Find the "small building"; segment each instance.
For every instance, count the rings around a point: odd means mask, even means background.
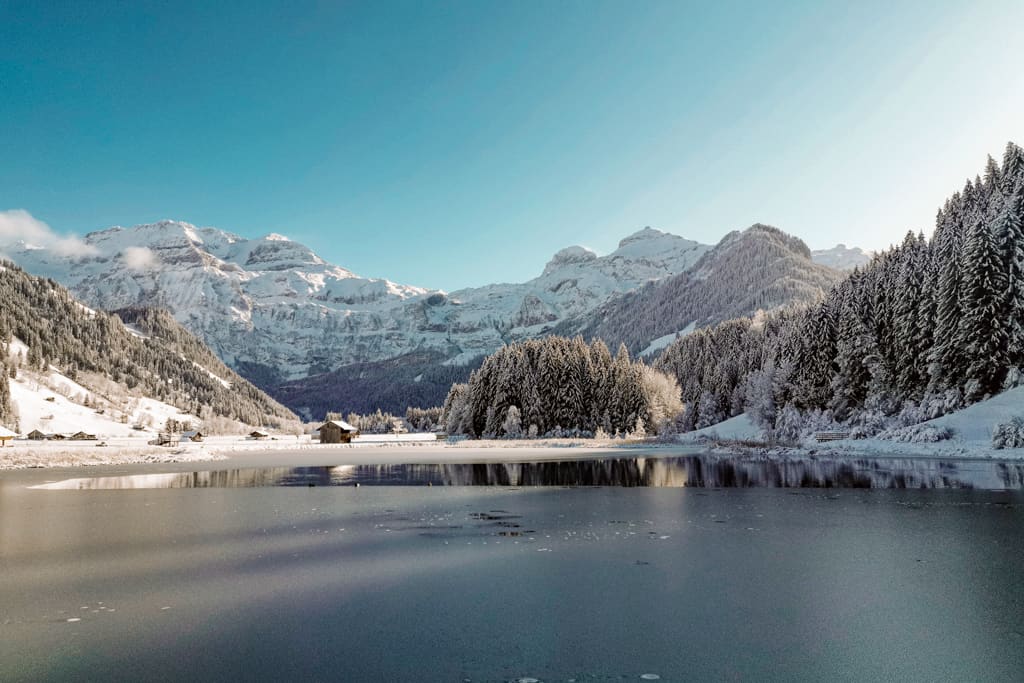
[[[353,437],[358,436],[359,432],[355,427],[342,420],[329,420],[314,431],[319,432],[321,443],[350,443]]]
[[[178,442],[178,438],[176,434],[169,432],[159,432],[154,439],[148,442],[149,445],[164,446],[173,446]]]
[[[97,439],[96,435],[87,433],[83,431],[78,431],[67,438],[70,440],[95,440]]]
[[[249,438],[255,440],[262,440],[268,438],[269,434],[266,432],[259,430],[254,430],[249,434]]]
[[[14,432],[1,426],[0,427],[0,447],[6,447],[9,441],[10,441],[18,435]]]
[[[204,438],[203,433],[197,430],[193,431],[186,431],[181,434],[181,441],[202,442]]]
[[[44,433],[37,429],[34,429],[26,435],[26,439],[40,441],[49,439],[50,435]]]

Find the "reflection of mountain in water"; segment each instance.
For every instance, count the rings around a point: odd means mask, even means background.
[[[1024,463],[960,460],[904,459],[742,458],[714,455],[699,455],[674,458],[620,458],[551,462],[433,465],[369,465],[326,467],[266,468],[72,479],[33,487],[44,489],[230,488],[280,486],[423,485],[452,486],[608,486],[631,487],[724,487],[863,488],[943,488],[1024,489]]]

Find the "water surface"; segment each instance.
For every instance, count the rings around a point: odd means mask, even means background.
[[[921,473],[926,482],[961,482],[950,488],[671,488],[656,466],[619,459],[578,469],[586,479],[565,477],[566,464],[535,470],[555,473],[548,486],[500,485],[496,470],[458,467],[438,479],[412,468],[355,470],[361,481],[398,485],[355,487],[333,468],[285,468],[278,472],[154,474],[153,488],[50,490],[0,486],[0,680],[292,680],[401,681],[624,681],[652,673],[662,680],[1019,680],[1024,664],[1024,493],[969,488],[960,462],[955,475],[937,466]],[[486,486],[423,486],[423,482],[491,482]],[[156,482],[194,481],[199,488],[158,488]],[[597,471],[631,474],[600,479]],[[882,473],[869,481],[897,481]]]

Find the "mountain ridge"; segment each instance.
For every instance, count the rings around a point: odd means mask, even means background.
[[[646,226],[624,237],[613,251],[602,256],[583,246],[569,246],[554,253],[538,276],[521,283],[498,283],[448,292],[359,276],[351,270],[327,262],[308,247],[275,233],[251,240],[223,230],[169,220],[129,227],[116,226],[86,234],[81,255],[73,258],[23,245],[10,255],[27,270],[59,280],[91,306],[111,310],[140,306],[168,309],[175,319],[204,340],[225,363],[272,393],[287,384],[290,407],[306,408],[294,386],[307,378],[324,376],[350,366],[382,367],[374,364],[398,358],[431,358],[452,366],[468,366],[509,342],[548,335],[616,300],[660,281],[686,274],[717,248]],[[405,406],[388,405],[381,408],[404,410]]]

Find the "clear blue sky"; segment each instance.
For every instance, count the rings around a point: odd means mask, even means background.
[[[173,218],[250,235],[281,232],[360,274],[446,289],[533,277],[556,249],[578,242],[606,254],[625,235],[648,225],[707,242],[757,221],[775,224],[818,248],[843,242],[881,249],[910,228],[929,229],[939,204],[1011,139],[1024,144],[1023,2],[587,2],[551,1],[457,2],[29,2],[0,2],[0,209],[24,209],[62,234]]]

